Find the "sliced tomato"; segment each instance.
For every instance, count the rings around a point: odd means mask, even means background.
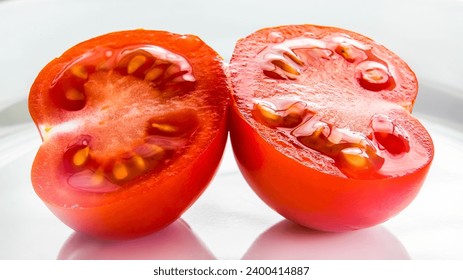
[[[239,41],[236,46],[231,61],[230,69],[233,92],[233,105],[231,125],[231,138],[236,159],[245,178],[258,195],[271,207],[285,217],[307,227],[328,231],[344,231],[368,227],[385,221],[404,209],[416,196],[430,167],[434,152],[431,138],[427,131],[411,113],[417,94],[417,80],[410,67],[394,53],[365,36],[343,29],[310,25],[295,25],[262,29]]]
[[[196,36],[175,34],[162,31],[133,30],[106,34],[81,43],[69,49],[61,56],[50,62],[39,74],[31,88],[29,98],[29,110],[43,140],[32,167],[32,182],[36,192],[56,216],[75,230],[101,238],[122,239],[144,235],[163,228],[177,219],[200,195],[213,177],[222,155],[227,136],[227,109],[230,93],[222,61],[218,54]]]

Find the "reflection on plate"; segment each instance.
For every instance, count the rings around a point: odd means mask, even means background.
[[[410,258],[407,251],[398,239],[382,226],[377,226],[372,228],[349,232],[335,233],[320,232],[304,228],[293,223],[285,220],[273,226],[258,237],[243,257],[243,259],[256,259],[260,260],[264,259],[268,260],[272,259],[293,260],[368,260],[377,259],[388,260],[393,259],[398,260]]]
[[[186,222],[180,219],[175,222],[166,228],[158,232],[145,237],[126,241],[108,241],[98,240],[79,233],[73,233],[65,243],[58,254],[58,259],[75,260],[140,260],[144,259],[149,260],[211,260],[216,259],[201,241],[193,232]]]

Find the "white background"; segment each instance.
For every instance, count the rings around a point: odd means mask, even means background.
[[[27,259],[31,260],[64,258],[83,259],[210,259],[232,260],[245,259],[402,259],[463,260],[463,197],[461,160],[463,156],[462,112],[463,98],[463,1],[406,1],[273,1],[241,1],[102,1],[13,0],[0,2],[0,259],[10,260]],[[76,234],[51,214],[34,193],[30,181],[30,166],[40,142],[39,136],[28,114],[26,101],[30,85],[41,68],[52,59],[76,43],[98,35],[117,30],[140,28],[169,30],[173,32],[197,34],[228,61],[237,39],[263,27],[299,23],[309,23],[342,27],[364,34],[385,45],[406,60],[419,77],[420,92],[414,112],[429,130],[435,143],[436,155],[428,178],[416,200],[404,211],[386,223],[369,229],[343,234],[321,233],[303,229],[285,221],[257,198],[238,172],[231,151],[227,148],[220,170],[204,194],[184,215],[182,219],[163,231],[141,239],[124,242],[101,242]]]

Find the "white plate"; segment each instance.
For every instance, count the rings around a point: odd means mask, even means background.
[[[198,258],[237,259],[245,258],[358,259],[463,259],[463,209],[461,201],[463,197],[461,161],[463,157],[462,111],[463,101],[463,41],[461,37],[463,28],[463,1],[356,1],[252,1],[244,0],[222,1],[68,1],[46,0],[24,1],[0,1],[0,259],[113,258],[191,259]],[[432,135],[436,150],[435,159],[427,180],[416,200],[404,211],[383,225],[360,231],[342,234],[325,234],[301,229],[287,222],[261,202],[247,185],[237,170],[229,146],[218,174],[204,194],[184,215],[182,219],[165,230],[142,239],[117,243],[99,242],[74,233],[51,214],[35,194],[30,183],[30,166],[40,142],[39,136],[28,114],[26,102],[29,88],[40,69],[50,60],[78,42],[111,31],[137,28],[170,30],[179,33],[193,33],[201,37],[228,60],[231,55],[236,40],[262,27],[294,23],[310,23],[343,27],[362,33],[382,43],[405,59],[419,76],[421,87],[415,111]]]

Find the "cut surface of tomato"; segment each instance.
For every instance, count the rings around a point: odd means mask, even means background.
[[[43,142],[34,161],[32,172],[32,182],[36,192],[53,212],[68,225],[76,230],[102,238],[122,239],[144,235],[164,227],[178,218],[201,194],[215,173],[222,155],[227,135],[226,119],[229,91],[222,61],[216,52],[195,36],[175,34],[163,31],[131,30],[106,34],[78,44],[48,64],[39,74],[31,88],[29,99],[29,111],[40,132]]]
[[[368,227],[389,219],[407,206],[417,194],[429,169],[434,154],[432,141],[427,131],[411,113],[417,94],[418,85],[415,75],[406,63],[395,54],[367,37],[344,29],[311,25],[294,25],[262,29],[237,42],[231,61],[230,69],[233,94],[231,138],[236,159],[241,170],[250,185],[267,204],[287,218],[308,227],[330,231],[341,231]]]

